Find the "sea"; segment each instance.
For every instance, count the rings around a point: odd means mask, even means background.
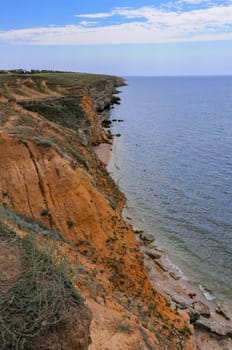
[[[232,77],[125,77],[127,86],[120,88],[121,104],[112,109],[110,117],[113,121],[112,133],[122,135],[115,138],[114,149],[108,169],[127,197],[126,215],[133,220],[135,226],[154,235],[156,242],[166,250],[172,263],[179,267],[186,278],[207,290],[212,297],[232,307]]]

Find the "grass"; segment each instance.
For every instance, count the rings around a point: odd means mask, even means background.
[[[37,101],[29,102],[23,102],[23,107],[31,111],[38,113],[50,121],[55,122],[65,127],[75,130],[79,127],[81,122],[84,118],[84,113],[78,100],[74,98],[60,98],[57,100],[47,100],[36,102]]]
[[[113,76],[96,74],[81,73],[69,72],[38,72],[34,74],[22,74],[15,72],[10,73],[4,73],[0,74],[0,84],[7,82],[11,86],[17,86],[16,79],[24,79],[29,78],[33,80],[38,86],[42,80],[46,80],[49,88],[56,90],[57,85],[61,85],[69,89],[87,87],[93,83],[103,80],[115,78]]]
[[[64,325],[68,318],[72,317],[72,311],[79,307],[82,301],[79,295],[73,287],[71,282],[66,276],[66,268],[63,261],[54,263],[49,253],[49,249],[44,252],[37,247],[32,237],[28,236],[23,239],[19,239],[12,230],[0,222],[0,240],[4,240],[16,244],[20,247],[24,269],[17,281],[8,292],[0,296],[0,342],[2,350],[15,349],[13,350],[33,349],[37,337]]]
[[[0,215],[9,219],[13,222],[17,224],[18,227],[22,230],[26,231],[28,234],[33,235],[42,235],[42,236],[50,238],[56,241],[64,241],[63,237],[59,231],[52,230],[45,226],[43,222],[30,216],[23,215],[15,212],[6,206],[0,206]]]
[[[56,72],[52,73],[38,73],[34,75],[30,75],[30,77],[35,78],[33,77],[41,78],[47,80],[48,86],[53,89],[56,85],[60,85],[64,86],[68,88],[75,88],[87,86],[91,85],[94,82],[99,82],[99,80],[104,80],[107,78],[111,78],[112,80],[112,76],[111,76],[96,74],[80,73],[68,72]]]
[[[184,326],[180,329],[180,333],[182,333],[184,335],[188,336],[192,335],[191,329],[186,325]]]
[[[121,323],[117,325],[117,331],[120,332],[124,333],[131,334],[133,331],[132,327],[127,323]]]

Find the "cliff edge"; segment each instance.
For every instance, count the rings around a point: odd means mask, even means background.
[[[144,265],[143,258],[131,226],[122,219],[121,212],[125,198],[109,175],[104,165],[95,154],[93,146],[103,142],[111,142],[112,136],[102,125],[108,115],[110,107],[115,101],[116,88],[125,82],[117,77],[72,73],[42,73],[24,74],[8,73],[0,75],[0,218],[3,232],[11,232],[10,238],[5,234],[0,236],[0,251],[11,258],[0,266],[1,275],[8,281],[8,286],[3,295],[13,293],[25,270],[30,271],[32,261],[25,254],[25,240],[30,242],[31,247],[47,257],[56,265],[61,261],[64,266],[64,284],[68,282],[73,288],[73,294],[69,295],[67,312],[70,316],[67,321],[58,318],[54,324],[43,319],[43,325],[30,339],[22,331],[19,349],[30,348],[30,341],[47,345],[46,341],[52,333],[54,341],[48,348],[106,350],[173,349],[195,349],[191,339],[192,329],[187,315],[178,313],[170,304],[166,296],[162,294],[151,285]],[[43,289],[51,284],[46,274],[38,283]],[[75,293],[81,296],[82,303],[75,305]],[[7,312],[3,307],[6,298],[1,297],[0,306]],[[30,313],[30,301],[25,310],[25,314]],[[10,268],[14,261],[15,267],[14,271]],[[86,339],[79,344],[76,339]],[[0,340],[3,344],[4,338],[1,333]],[[12,232],[17,235],[12,240]],[[18,329],[12,331],[17,333]]]

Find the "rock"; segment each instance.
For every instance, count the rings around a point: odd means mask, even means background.
[[[165,251],[166,250],[160,247],[155,244],[153,244],[152,247],[156,249],[154,250],[157,250],[159,252],[164,253]]]
[[[188,309],[187,307],[187,312],[189,316],[190,320],[190,323],[193,324],[200,318],[200,314],[194,309],[190,307]]]
[[[103,120],[102,122],[102,126],[105,128],[110,128],[110,127],[112,123],[111,121],[107,119],[108,120]]]
[[[141,231],[140,238],[140,239],[144,241],[145,242],[150,242],[150,243],[155,241],[155,239],[153,235],[148,233],[142,232]]]
[[[160,259],[162,255],[159,253],[152,250],[147,250],[146,249],[145,254],[151,258],[153,260]]]
[[[175,280],[179,280],[180,278],[180,276],[174,272],[170,271],[172,272],[169,272],[169,275]]]
[[[210,317],[210,311],[209,307],[200,301],[197,301],[193,303],[193,306],[194,310],[202,316],[208,318]]]
[[[230,320],[231,318],[230,311],[227,305],[224,305],[218,304],[216,309],[215,310],[218,314],[222,315],[225,319]]]
[[[195,327],[199,329],[203,329],[210,332],[220,336],[228,337],[232,337],[232,328],[231,326],[227,326],[221,323],[220,324],[214,321],[211,321],[205,318],[201,317],[195,322]]]
[[[120,104],[121,99],[119,98],[121,97],[116,96],[112,96],[112,99],[111,100],[113,104]]]
[[[164,271],[166,272],[170,269],[168,267],[159,260],[154,260],[154,262]]]
[[[133,230],[135,234],[141,234],[145,231],[135,228],[134,226]]]
[[[182,299],[184,298],[178,296],[178,299],[176,296],[172,295],[169,294],[171,298],[171,300],[175,303],[177,308],[183,310],[189,309],[191,308],[189,304],[187,303],[186,303],[185,299]]]
[[[144,246],[149,248],[150,249],[155,249],[156,250],[153,246],[153,242],[147,241],[143,241],[140,243],[144,245]]]
[[[155,246],[154,242],[146,242],[148,243],[142,242],[142,244],[143,244],[149,248],[149,249],[153,249],[157,251],[158,251],[156,248],[156,244]]]

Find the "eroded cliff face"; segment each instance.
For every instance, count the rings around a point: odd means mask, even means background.
[[[0,202],[4,209],[3,220],[21,234],[23,230],[10,213],[15,212],[25,223],[32,219],[59,234],[59,241],[50,238],[50,243],[63,254],[74,272],[71,277],[75,286],[86,298],[86,304],[92,311],[91,335],[92,341],[90,350],[113,349],[195,349],[189,338],[192,330],[186,315],[181,315],[172,309],[165,296],[152,287],[148,278],[140,251],[131,226],[122,219],[121,210],[125,199],[93,151],[93,145],[103,141],[110,142],[109,136],[102,127],[100,114],[109,108],[112,102],[112,95],[121,81],[113,77],[96,76],[85,80],[84,76],[61,74],[57,78],[51,73],[45,76],[41,74],[22,77],[6,77],[0,89],[0,123]],[[41,241],[48,239],[41,234]]]

